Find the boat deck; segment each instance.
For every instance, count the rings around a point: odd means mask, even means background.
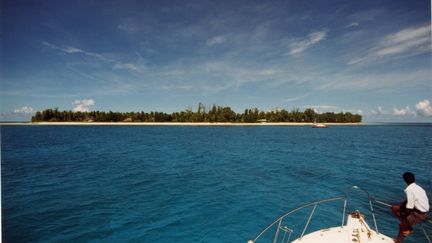
[[[285,213],[262,230],[253,240],[249,240],[248,243],[256,243],[264,233],[273,234],[273,242],[292,243],[395,243],[394,239],[379,232],[374,209],[374,205],[381,205],[387,207],[391,207],[391,205],[375,199],[369,192],[357,186],[353,186],[342,196],[329,198],[305,204]],[[317,207],[331,202],[335,202],[343,199],[343,206],[342,217],[339,226],[334,225],[326,226],[318,230],[310,232],[308,228],[313,217]],[[367,201],[370,209],[365,212],[370,212],[372,217],[370,221],[373,222],[373,228],[370,227],[365,220],[365,216],[357,210],[347,214],[347,208],[349,196],[352,190],[361,191],[367,195]],[[306,208],[312,208],[302,231],[297,220],[291,220],[290,216],[295,213]],[[420,224],[424,238],[424,242],[432,243],[431,238],[423,225]],[[430,220],[426,222],[432,223]],[[272,233],[273,229],[276,233]]]
[[[360,243],[364,242],[371,243],[394,243],[394,240],[387,236],[380,234],[373,230],[369,228],[368,224],[364,220],[364,216],[358,212],[353,212],[348,216],[348,220],[346,225],[341,227],[334,227],[316,231],[303,236],[303,237],[295,240],[291,243],[314,243],[318,242],[323,243]]]

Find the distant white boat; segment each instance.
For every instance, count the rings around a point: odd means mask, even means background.
[[[312,127],[315,128],[327,128],[328,126],[326,124],[320,123],[314,123]]]
[[[273,239],[273,243],[279,242],[286,243],[359,243],[363,242],[372,243],[395,243],[394,239],[379,232],[378,229],[375,213],[373,207],[373,203],[387,206],[391,206],[389,204],[373,199],[367,191],[356,186],[354,186],[350,189],[359,189],[367,193],[370,211],[374,225],[374,229],[370,227],[365,220],[364,214],[357,210],[347,214],[346,210],[348,198],[348,192],[344,196],[331,198],[310,203],[299,207],[286,213],[262,230],[253,240],[249,240],[248,243],[259,243],[262,235],[267,232],[274,235]],[[323,228],[310,233],[306,233],[309,225],[318,205],[324,204],[328,202],[338,201],[339,200],[344,200],[341,225],[327,228]],[[295,231],[288,226],[303,224],[302,223],[290,221],[288,216],[304,208],[309,208],[313,207],[305,226],[301,231]],[[422,224],[421,225],[425,238],[425,242],[432,243]],[[291,236],[294,231],[301,236],[291,241]],[[268,232],[275,227],[276,226],[275,233]],[[338,217],[338,215],[333,216]]]

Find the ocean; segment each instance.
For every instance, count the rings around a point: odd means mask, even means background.
[[[247,242],[283,213],[311,201],[342,195],[353,185],[358,185],[383,202],[396,203],[403,200],[405,184],[400,176],[406,171],[413,171],[419,183],[432,198],[432,124],[398,124],[393,125],[332,126],[327,129],[313,129],[308,126],[7,126],[1,126],[1,182],[3,242]],[[393,236],[397,235],[398,222],[386,207],[375,205],[380,232]],[[334,209],[324,210],[311,220],[311,230],[319,228],[334,218],[340,224],[340,214],[332,218],[331,213],[340,212],[343,206],[341,201]],[[407,238],[406,242],[427,242],[420,227],[416,227],[416,232]],[[305,224],[304,215],[294,216],[291,227]],[[354,191],[357,198],[367,201],[367,197]],[[273,230],[268,236],[263,236],[263,243],[274,235]],[[368,224],[372,227],[371,217],[367,217]]]

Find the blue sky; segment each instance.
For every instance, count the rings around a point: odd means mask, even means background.
[[[320,112],[331,111],[361,113],[366,121],[432,121],[431,42],[431,8],[429,0],[409,1],[208,1],[203,0],[191,1],[41,1],[3,0],[1,16],[1,120],[28,120],[34,111],[56,107],[61,110],[156,111],[172,112],[196,107],[199,102],[209,105],[215,104],[232,107],[237,112],[254,107],[264,110],[301,108],[313,108]]]

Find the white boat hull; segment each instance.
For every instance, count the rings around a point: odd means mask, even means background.
[[[395,241],[391,238],[385,235],[377,233],[374,229],[373,231],[364,220],[364,216],[357,212],[354,212],[348,216],[348,220],[346,225],[342,227],[334,227],[320,230],[307,234],[300,238],[293,241],[292,243],[366,243],[394,243]]]

